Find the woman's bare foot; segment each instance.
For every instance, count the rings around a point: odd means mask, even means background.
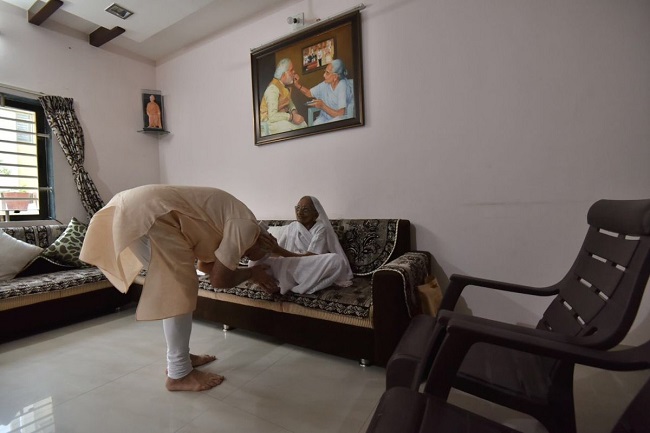
[[[198,355],[190,354],[191,364],[193,368],[207,364],[216,360],[216,356],[204,354],[205,355]]]
[[[222,383],[225,378],[222,376],[217,374],[199,371],[200,370],[193,369],[189,374],[182,378],[178,379],[172,379],[168,377],[166,381],[166,388],[170,391],[202,391],[210,389],[217,386]]]

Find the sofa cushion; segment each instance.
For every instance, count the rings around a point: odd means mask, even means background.
[[[64,232],[49,246],[40,254],[52,262],[59,265],[75,267],[88,267],[90,265],[80,260],[79,256],[88,225],[83,224],[73,217]]]
[[[0,299],[5,299],[15,297],[65,289],[93,282],[101,281],[106,279],[99,269],[95,267],[76,269],[48,274],[32,276],[5,281],[0,281]]]
[[[18,278],[49,273],[63,271],[73,269],[73,267],[60,265],[53,262],[46,258],[41,256],[38,256],[16,275],[16,278]]]
[[[5,280],[14,278],[22,269],[43,251],[42,247],[23,242],[3,232],[0,232],[0,256],[2,259],[0,262],[0,280]]]
[[[372,304],[372,293],[371,282],[370,278],[356,277],[352,279],[352,285],[347,287],[341,287],[333,286],[319,291],[313,294],[298,294],[289,292],[283,296],[284,300],[295,304],[314,309],[350,316],[365,318],[369,316]]]
[[[321,290],[314,294],[298,294],[291,292],[284,295],[277,294],[271,295],[265,292],[256,284],[246,281],[233,288],[215,288],[211,286],[207,275],[201,275],[199,279],[200,289],[212,292],[230,294],[251,299],[281,302],[291,302],[306,307],[344,315],[364,318],[369,316],[372,303],[371,283],[369,278],[353,278],[351,286],[343,288],[335,286]]]
[[[348,257],[353,272],[355,276],[369,275],[382,266],[387,263],[396,246],[397,236],[398,219],[343,219],[341,220],[331,220],[332,224],[339,237],[342,246]]]

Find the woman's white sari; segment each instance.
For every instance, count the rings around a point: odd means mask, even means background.
[[[334,285],[345,287],[351,285],[353,274],[346,256],[326,214],[319,201],[315,197],[310,197],[319,215],[318,219],[312,228],[308,230],[300,223],[295,221],[288,225],[278,242],[281,247],[289,251],[300,253],[312,252],[316,255],[300,257],[268,257],[256,262],[251,262],[249,266],[263,263],[270,266],[272,274],[278,281],[280,292],[284,294],[290,291],[302,294],[310,294],[327,287]]]

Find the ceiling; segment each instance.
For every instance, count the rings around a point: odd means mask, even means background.
[[[100,27],[108,29],[118,26],[124,28],[125,32],[99,48],[143,58],[153,62],[158,62],[185,48],[210,36],[226,30],[245,21],[250,20],[298,1],[299,0],[117,0],[116,4],[133,12],[127,19],[122,19],[104,10],[115,2],[111,0],[63,0],[63,5],[40,26],[68,34],[88,35]],[[36,8],[46,3],[38,0],[0,0],[28,11],[34,4]]]

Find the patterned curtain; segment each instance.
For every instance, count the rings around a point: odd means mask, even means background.
[[[83,205],[90,218],[105,205],[99,194],[96,187],[83,166],[85,141],[82,128],[73,108],[73,99],[55,96],[44,96],[38,98],[44,109],[47,120],[55,134],[66,157],[72,169],[73,176]]]

